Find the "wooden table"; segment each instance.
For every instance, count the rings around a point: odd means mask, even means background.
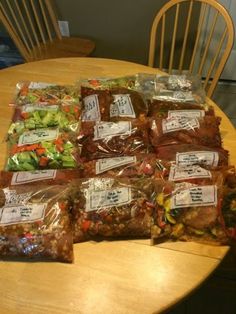
[[[98,243],[88,242],[74,245],[75,263],[71,265],[62,263],[30,262],[0,262],[0,313],[31,313],[100,313],[159,313],[180,301],[201,284],[217,267],[223,259],[229,248],[225,246],[217,247],[195,243],[164,243],[157,246],[150,246],[150,240],[133,240],[129,241],[102,242]],[[6,152],[6,145],[2,142],[9,126],[12,109],[7,106],[14,94],[16,82],[23,80],[41,81],[65,84],[71,84],[82,78],[94,77],[119,76],[141,72],[157,73],[157,70],[144,66],[132,63],[114,60],[90,58],[64,58],[34,62],[5,69],[0,71],[0,133],[2,138],[0,146],[0,169],[4,168]],[[209,100],[207,101],[215,106],[217,114],[222,116],[221,130],[225,148],[231,149],[231,163],[236,165],[236,131],[220,109]]]

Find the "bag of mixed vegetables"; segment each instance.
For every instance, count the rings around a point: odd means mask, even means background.
[[[92,78],[82,79],[76,84],[79,89],[83,87],[86,87],[98,90],[108,89],[116,87],[123,87],[129,89],[133,89],[135,85],[136,75],[131,75],[129,76],[124,76],[112,78],[110,77],[98,77]]]
[[[107,122],[83,122],[81,128],[81,133],[78,139],[81,146],[81,158],[85,161],[96,159],[112,157],[118,157],[128,155],[132,155],[140,153],[147,153],[149,148],[148,125],[148,121],[143,121],[135,119],[131,121]]]
[[[10,146],[8,159],[7,161],[6,170],[11,171],[25,171],[41,169],[50,169],[73,168],[78,167],[78,159],[80,150],[76,143],[76,133],[69,133],[61,132],[56,128],[45,129],[41,129],[24,132],[19,136],[16,134],[9,138],[9,146]]]
[[[50,105],[50,106],[43,104],[30,104],[19,107],[16,107],[12,120],[11,124],[8,131],[8,137],[15,133],[19,135],[26,131],[38,129],[43,128],[53,127],[57,127],[61,130],[68,131],[79,131],[81,110],[80,106],[74,104],[64,105]]]
[[[20,185],[12,187],[5,187],[0,190],[0,258],[3,259],[22,258],[32,260],[32,259],[41,260],[49,260],[72,263],[73,259],[73,242],[71,224],[69,215],[69,211],[71,207],[68,196],[69,188],[62,185],[57,185],[45,186],[41,184],[32,186],[28,185]]]
[[[35,104],[46,104],[50,105],[61,104],[79,104],[79,100],[80,96],[79,90],[76,86],[68,85],[58,85],[49,83],[39,82],[35,82],[23,81],[16,84],[17,94],[15,100],[13,101],[13,105],[17,105],[22,106],[20,105]]]
[[[79,242],[91,239],[99,240],[104,239],[133,238],[143,238],[150,237],[150,229],[153,222],[153,214],[154,206],[152,199],[154,187],[151,179],[136,179],[134,180],[126,178],[92,178],[85,179],[75,183],[71,196],[73,197],[74,203],[72,213],[74,228],[74,242]]]
[[[150,134],[151,138],[151,142],[154,147],[163,145],[184,144],[194,144],[212,147],[221,147],[221,137],[219,127],[221,119],[218,117],[210,116],[206,116],[201,118],[188,118],[184,117],[180,118],[169,118],[165,119],[159,118],[153,119],[151,122],[151,130]]]
[[[82,121],[113,121],[126,120],[146,117],[148,113],[148,105],[144,100],[141,94],[137,92],[124,87],[115,87],[108,89],[94,89],[82,86],[81,89],[81,93],[84,109],[82,113]]]
[[[151,230],[152,235],[151,236],[154,242],[162,241],[168,239],[173,240],[194,241],[212,244],[224,244],[228,243],[228,238],[223,226],[222,221],[221,207],[222,203],[222,189],[216,185],[198,185],[185,182],[179,183],[156,181],[156,202],[155,223]]]

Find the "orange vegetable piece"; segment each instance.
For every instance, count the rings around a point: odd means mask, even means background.
[[[50,158],[46,157],[42,156],[39,161],[39,165],[42,167],[43,167],[47,166],[49,159]]]

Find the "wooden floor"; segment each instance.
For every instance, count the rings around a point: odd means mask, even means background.
[[[236,314],[236,248],[234,248],[225,258],[222,263],[212,276],[194,293],[174,308],[165,313],[168,314]]]

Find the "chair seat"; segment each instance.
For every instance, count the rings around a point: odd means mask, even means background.
[[[37,60],[64,57],[85,57],[91,54],[95,48],[95,44],[93,41],[86,39],[75,37],[64,37],[61,39],[55,39],[51,42],[52,41],[49,41],[45,44],[41,44],[40,47],[35,47],[32,51],[32,56],[31,54],[32,62],[36,58]]]

